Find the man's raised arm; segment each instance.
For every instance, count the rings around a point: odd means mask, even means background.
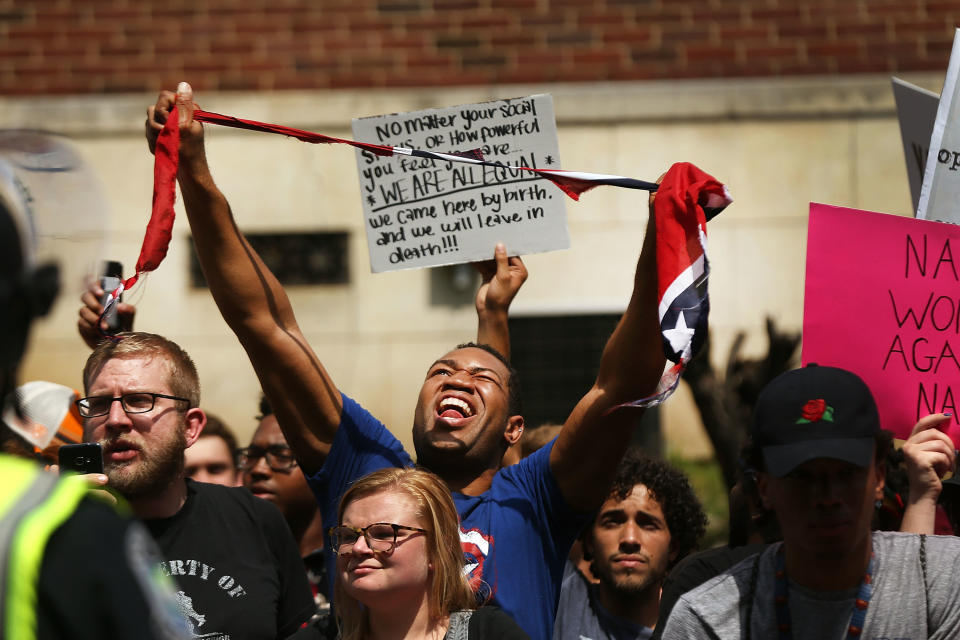
[[[626,310],[604,348],[597,379],[592,387],[576,406],[566,421],[551,453],[550,464],[561,491],[570,505],[584,510],[598,507],[608,494],[617,466],[630,441],[639,409],[621,409],[605,415],[607,411],[618,404],[652,395],[663,372],[665,363],[657,311],[656,231],[651,197],[649,219],[641,253],[637,266],[632,296]]]
[[[179,108],[180,148],[178,180],[200,262],[209,287],[222,315],[245,349],[286,438],[305,473],[315,472],[323,465],[340,422],[342,403],[340,393],[299,330],[287,294],[237,228],[229,204],[214,182],[206,161],[202,125],[192,119],[194,108],[192,90],[186,83],[181,83],[177,93],[161,92],[155,106],[148,108],[146,132],[151,152],[163,123],[174,104]]]
[[[478,319],[477,342],[493,347],[509,360],[511,356],[509,328],[509,309],[513,299],[528,277],[527,270],[520,257],[508,257],[505,245],[498,243],[495,248],[495,259],[472,263],[481,276],[481,284],[475,298],[475,303]]]

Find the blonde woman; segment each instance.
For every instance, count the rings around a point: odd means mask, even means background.
[[[343,640],[441,639],[454,640],[484,640],[488,638],[528,638],[507,614],[496,608],[486,607],[477,610],[475,598],[464,576],[464,559],[460,545],[458,516],[449,489],[435,474],[417,469],[389,468],[374,472],[358,480],[342,497],[338,511],[339,525],[330,529],[332,546],[337,555],[334,604]]]

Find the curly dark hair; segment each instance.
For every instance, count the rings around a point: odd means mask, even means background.
[[[671,537],[671,547],[677,551],[671,567],[697,548],[706,528],[708,521],[701,504],[684,473],[665,461],[648,457],[639,448],[631,447],[625,454],[618,468],[610,495],[622,500],[628,496],[636,485],[644,485],[663,510]]]

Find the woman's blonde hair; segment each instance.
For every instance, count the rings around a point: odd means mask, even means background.
[[[338,524],[342,524],[344,511],[354,500],[384,492],[398,492],[411,497],[417,506],[416,515],[426,527],[428,561],[433,565],[429,597],[431,618],[439,620],[454,611],[476,608],[476,600],[464,574],[464,558],[459,539],[459,519],[451,494],[445,483],[433,473],[420,469],[386,468],[371,473],[357,480],[341,498],[338,509]],[[334,604],[342,640],[359,640],[366,635],[368,628],[368,612],[357,600],[346,593],[338,571],[336,575]]]

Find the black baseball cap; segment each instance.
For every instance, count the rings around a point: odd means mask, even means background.
[[[802,368],[786,372],[773,380],[762,391],[755,408],[752,438],[755,446],[761,449],[766,470],[774,476],[783,476],[804,462],[818,458],[838,459],[866,468],[873,462],[876,438],[881,429],[875,401],[867,385],[856,375],[844,369],[812,364]]]

